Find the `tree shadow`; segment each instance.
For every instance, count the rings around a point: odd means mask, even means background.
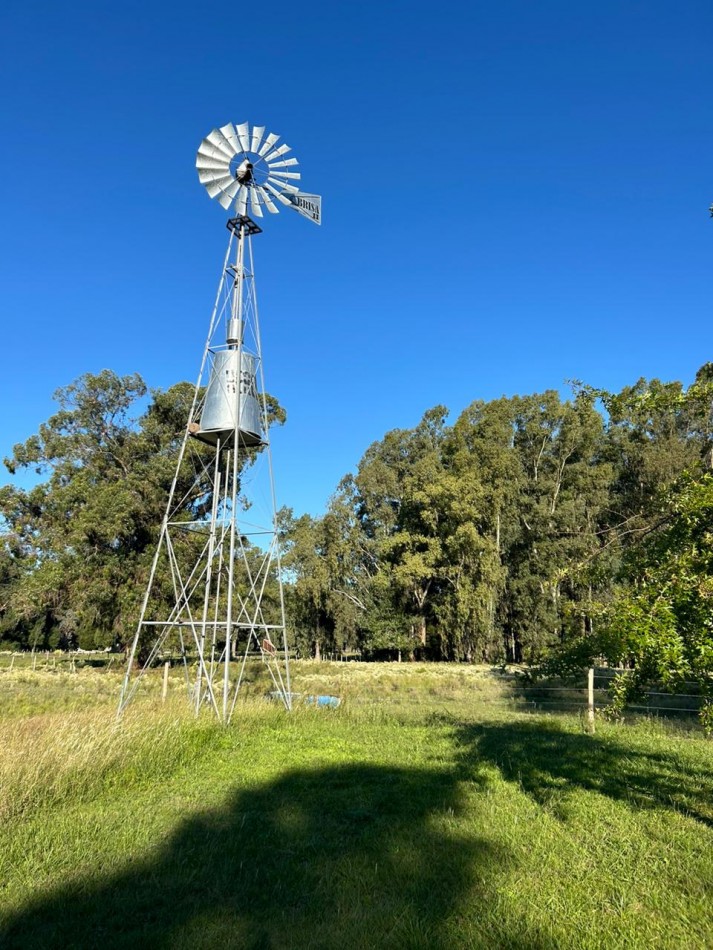
[[[476,835],[458,833],[452,820],[463,808],[458,776],[454,771],[350,765],[293,771],[260,788],[237,792],[226,806],[191,817],[152,856],[102,879],[86,878],[47,895],[39,896],[0,930],[0,943],[4,948],[136,947],[169,948],[214,946],[248,948],[424,948],[442,950],[454,946],[452,925],[462,914],[473,920],[483,919],[483,942],[476,936],[469,946],[547,949],[551,943],[528,931],[524,921],[493,921],[493,894],[499,871],[512,866],[512,857]]]
[[[566,817],[566,793],[577,788],[595,792],[639,809],[663,809],[681,813],[713,829],[713,771],[684,763],[673,754],[645,751],[615,739],[571,732],[567,726],[554,719],[546,725],[542,721],[456,726],[461,765],[465,774],[477,773],[479,764],[487,762],[497,767],[506,780],[517,783],[538,804],[547,806],[559,817]]]

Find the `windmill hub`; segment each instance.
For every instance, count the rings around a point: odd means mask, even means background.
[[[235,176],[237,180],[243,184],[245,184],[253,180],[253,163],[246,159],[245,159],[236,170]]]

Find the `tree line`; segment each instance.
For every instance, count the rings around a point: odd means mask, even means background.
[[[567,399],[555,391],[471,403],[451,424],[443,405],[430,409],[413,429],[395,429],[367,448],[355,471],[340,481],[322,517],[279,513],[292,642],[304,656],[355,650],[367,657],[413,657],[472,662],[536,662],[553,655],[561,665],[580,665],[593,656],[606,656],[650,675],[710,677],[713,666],[713,363],[702,366],[691,385],[642,379],[614,394],[575,382]],[[186,383],[149,394],[140,376],[86,375],[56,394],[60,409],[4,462],[10,471],[33,470],[40,480],[32,488],[0,488],[3,543],[0,552],[0,644],[17,647],[120,646],[132,634],[187,415],[192,388]],[[273,419],[280,422],[285,415],[273,400]]]
[[[300,631],[322,650],[360,647],[370,650],[399,650],[449,660],[534,662],[552,647],[592,637],[607,605],[644,588],[653,566],[667,564],[674,537],[693,508],[706,521],[711,476],[713,364],[704,365],[691,385],[642,380],[614,394],[576,383],[568,400],[554,391],[471,403],[450,426],[443,406],[429,410],[415,428],[393,430],[368,448],[354,473],[342,479],[323,518],[290,518],[284,529],[293,574],[294,615]]]

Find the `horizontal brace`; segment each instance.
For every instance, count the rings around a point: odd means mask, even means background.
[[[195,621],[142,621],[141,626],[178,627],[184,627],[197,628],[210,627],[225,628],[228,624],[224,621],[205,621],[197,620]],[[284,629],[282,625],[276,624],[261,624],[238,621],[233,621],[230,627],[235,628],[255,630],[280,630]]]

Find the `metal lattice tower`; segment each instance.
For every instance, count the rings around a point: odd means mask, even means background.
[[[289,711],[292,701],[274,482],[269,434],[273,403],[266,394],[251,239],[262,230],[246,213],[248,206],[255,217],[262,217],[262,207],[277,213],[272,197],[321,224],[321,198],[299,192],[292,183],[300,174],[283,170],[298,163],[284,157],[290,146],[276,146],[278,137],[246,124],[215,129],[200,145],[196,165],[210,196],[238,214],[228,220],[229,241],[199,372],[136,631],[130,649],[119,705],[120,714],[136,694],[143,676],[165,652],[181,655],[187,689],[196,713],[205,705],[224,723],[229,723],[251,664],[258,658],[269,672],[275,692]]]

